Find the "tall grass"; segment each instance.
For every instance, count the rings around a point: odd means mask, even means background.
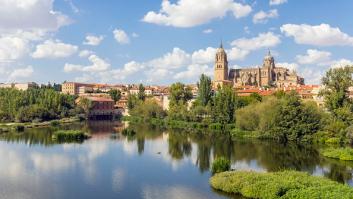
[[[81,131],[77,130],[61,130],[54,132],[52,135],[52,139],[57,141],[60,142],[73,142],[77,141],[79,142],[84,140],[90,137],[89,136],[89,135]]]

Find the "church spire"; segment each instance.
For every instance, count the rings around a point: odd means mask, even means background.
[[[221,39],[221,41],[220,48],[223,49],[223,39]]]
[[[268,56],[271,57],[271,52],[269,48],[268,51]]]

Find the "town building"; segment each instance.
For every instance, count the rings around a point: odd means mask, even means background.
[[[83,94],[82,92],[86,91],[87,90],[93,90],[94,84],[89,84],[73,82],[64,82],[62,85],[62,93],[72,95],[76,95]]]
[[[215,59],[214,76],[213,86],[216,88],[219,86],[227,85],[231,85],[234,87],[252,86],[261,87],[284,87],[291,86],[304,85],[304,79],[296,74],[296,72],[280,66],[276,66],[274,58],[269,51],[267,56],[264,57],[263,63],[261,67],[250,68],[234,69],[228,69],[228,64],[227,55],[221,43],[220,49],[218,47]]]
[[[84,96],[79,97],[76,102],[79,104],[80,104],[82,99],[84,98],[88,99],[91,103],[91,107],[89,109],[88,114],[88,118],[94,120],[109,120],[113,119],[115,115],[115,111],[114,107],[115,105],[114,101],[110,98],[104,97]]]

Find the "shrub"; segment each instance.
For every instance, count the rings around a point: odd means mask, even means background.
[[[59,126],[60,124],[60,122],[56,120],[52,121],[50,123],[51,126]]]
[[[210,180],[210,183],[213,188],[229,193],[242,195],[249,198],[293,198],[301,199],[310,198],[325,198],[329,199],[344,198],[348,199],[353,197],[353,189],[347,185],[340,184],[331,180],[321,177],[311,176],[305,172],[287,171],[264,173],[260,173],[252,171],[240,171],[232,172],[225,172],[214,175]]]
[[[212,164],[212,166],[211,170],[213,174],[219,173],[222,172],[229,171],[230,169],[230,161],[227,159],[223,157],[219,157],[221,158],[216,158]]]
[[[123,129],[122,132],[123,135],[126,136],[130,137],[135,135],[136,133],[133,129],[127,128],[125,129]]]
[[[85,133],[81,131],[75,130],[60,130],[55,132],[52,135],[52,139],[57,141],[60,142],[80,142],[90,137]]]

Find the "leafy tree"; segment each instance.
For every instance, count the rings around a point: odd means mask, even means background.
[[[133,106],[135,107],[128,112],[133,116],[143,117],[146,121],[147,120],[154,118],[163,119],[166,115],[165,111],[162,108],[155,100],[151,99],[148,99],[144,101],[138,101],[138,103]]]
[[[191,88],[179,82],[171,85],[170,90],[170,107],[173,106],[180,104],[186,104],[187,102],[187,101],[191,100],[193,96],[192,95]]]
[[[127,106],[129,110],[131,110],[135,107],[138,102],[138,97],[135,95],[130,94],[128,95],[128,99]]]
[[[80,108],[81,106],[84,111],[86,115],[87,116],[88,116],[89,112],[92,107],[92,103],[91,100],[90,100],[86,98],[81,98],[79,102]]]
[[[202,74],[200,78],[200,80],[197,85],[198,85],[198,93],[199,91],[198,99],[201,103],[202,106],[206,106],[211,99],[212,95],[212,85],[211,78],[207,76],[204,74]]]
[[[120,91],[116,89],[111,89],[113,90],[108,91],[108,93],[112,99],[115,103],[121,99],[121,93]]]
[[[144,101],[145,99],[145,86],[144,88],[143,84],[139,84],[139,86],[138,99]]]
[[[213,104],[212,117],[214,121],[215,122],[223,124],[231,123],[235,121],[236,96],[234,90],[229,86],[223,86],[222,88],[218,89],[213,99]]]
[[[352,119],[347,118],[347,112],[350,116],[353,108],[352,101],[348,95],[348,88],[353,86],[352,73],[353,75],[353,66],[347,66],[342,68],[334,68],[330,69],[322,79],[322,83],[324,88],[320,93],[324,98],[326,107],[329,111],[333,113],[335,117],[340,119],[344,121],[350,120]]]

